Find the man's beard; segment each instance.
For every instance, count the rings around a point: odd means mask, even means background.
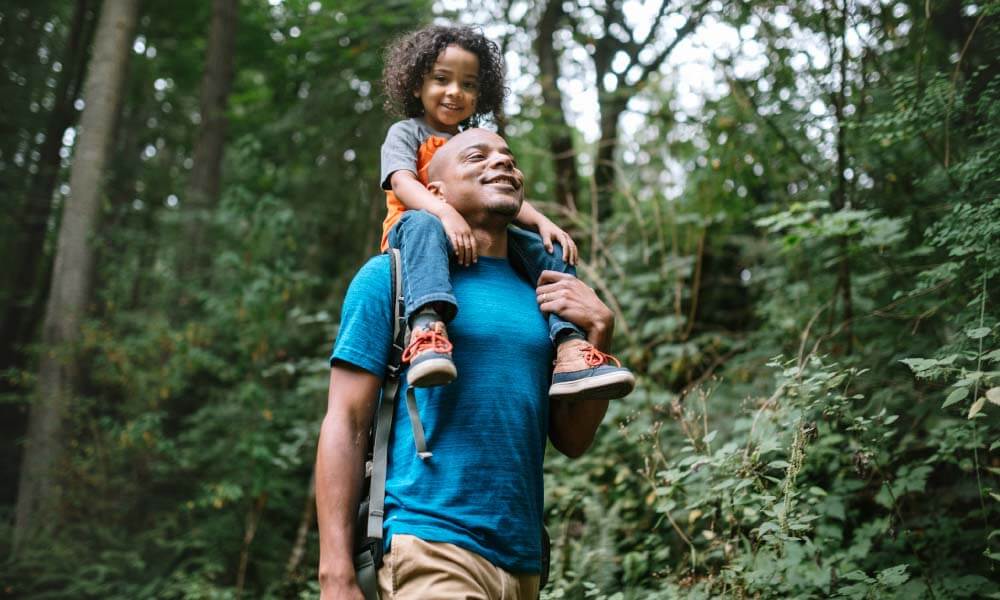
[[[487,208],[490,213],[497,216],[501,216],[512,220],[519,212],[523,202],[517,199],[505,198],[500,199],[491,199],[487,204]]]

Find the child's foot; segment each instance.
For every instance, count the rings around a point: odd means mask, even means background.
[[[635,386],[635,378],[627,368],[622,367],[618,359],[602,352],[583,339],[572,338],[558,345],[550,396],[577,399],[608,400],[622,398],[629,394]],[[614,366],[608,363],[613,360]]]
[[[448,384],[458,375],[452,357],[453,347],[447,336],[446,327],[442,321],[433,321],[419,324],[412,330],[409,343],[402,356],[402,361],[410,364],[407,373],[407,382],[411,387],[429,387]]]

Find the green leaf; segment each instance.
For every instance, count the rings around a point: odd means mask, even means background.
[[[967,387],[959,387],[952,391],[947,397],[941,408],[945,408],[963,400],[968,396],[969,390]]]
[[[938,365],[940,362],[934,359],[916,358],[907,358],[900,361],[907,365],[915,374],[919,374]]]
[[[970,419],[974,418],[982,409],[986,401],[986,397],[982,397],[975,401],[970,410],[967,418]]]
[[[897,587],[908,581],[910,577],[907,571],[908,565],[902,564],[881,571],[877,577],[878,581],[883,585],[887,587]]]
[[[991,329],[987,327],[979,327],[969,330],[965,331],[967,336],[972,339],[980,339],[986,337],[991,331]]]
[[[985,395],[989,402],[995,405],[1000,405],[1000,387],[993,387],[986,391]]]

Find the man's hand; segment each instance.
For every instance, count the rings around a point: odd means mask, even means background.
[[[321,600],[366,600],[363,594],[352,577],[349,581],[341,579],[324,579],[321,575]]]
[[[446,204],[442,204],[435,212],[442,222],[446,234],[452,245],[459,263],[464,266],[468,266],[477,261],[478,257],[477,243],[470,227],[464,218],[457,210]]]
[[[543,216],[537,224],[538,232],[547,251],[551,254],[554,248],[553,244],[557,242],[562,245],[563,257],[563,261],[570,265],[576,265],[578,260],[578,250],[576,245],[569,234],[547,218]]]
[[[602,351],[608,351],[613,333],[614,316],[611,310],[602,302],[593,289],[572,275],[547,270],[542,272],[537,283],[536,296],[540,310],[547,313],[554,313],[578,326],[587,333],[589,342]]]

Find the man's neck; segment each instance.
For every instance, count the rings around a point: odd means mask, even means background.
[[[478,228],[473,230],[473,234],[476,240],[478,255],[486,257],[505,258],[508,256],[508,239],[506,227],[495,230]]]

